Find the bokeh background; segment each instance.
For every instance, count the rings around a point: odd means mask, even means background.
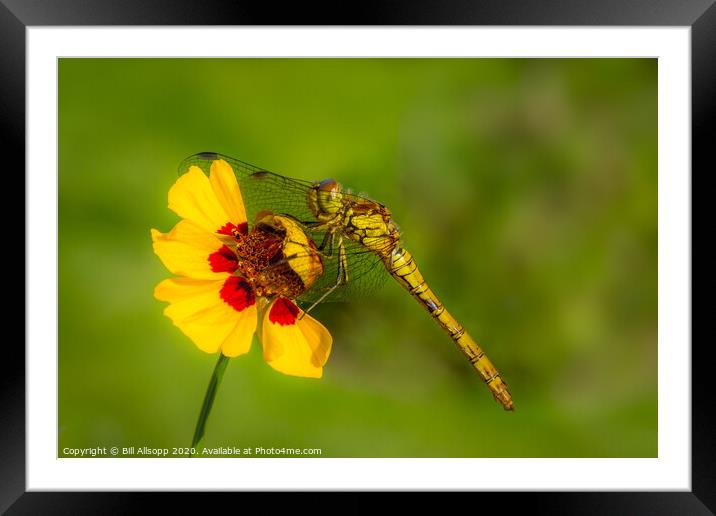
[[[263,363],[260,347],[229,363],[207,430],[205,446],[321,448],[323,457],[655,457],[657,453],[657,61],[646,59],[60,59],[59,70],[59,448],[101,446],[188,447],[216,356],[201,352],[161,314],[165,304],[152,298],[153,287],[169,275],[151,249],[150,227],[168,231],[179,219],[167,207],[167,192],[176,179],[178,162],[197,151],[218,151],[286,175],[310,180],[331,177],[390,206],[426,278],[451,312],[483,346],[509,384],[517,405],[514,413],[503,412],[454,344],[392,279],[372,299],[321,305],[314,313],[333,333],[334,349],[320,381],[284,376]]]

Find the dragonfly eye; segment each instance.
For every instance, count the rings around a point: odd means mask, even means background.
[[[332,179],[325,179],[314,183],[308,193],[308,199],[309,205],[314,215],[318,218],[331,218],[341,210],[342,206],[342,198],[341,187],[339,183]]]
[[[317,189],[322,192],[336,192],[336,193],[340,190],[340,186],[335,180],[331,179],[325,179],[316,183]]]

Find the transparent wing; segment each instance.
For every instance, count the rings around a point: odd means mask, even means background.
[[[369,297],[378,292],[389,276],[379,256],[353,241],[344,241],[346,257],[347,279],[346,283],[334,290],[325,298],[325,302],[345,301]],[[319,299],[324,293],[336,284],[339,270],[339,259],[337,250],[335,250],[332,257],[323,257],[324,273],[301,299],[312,301]]]
[[[277,213],[290,215],[302,222],[309,222],[315,220],[307,204],[307,193],[311,186],[310,182],[289,178],[270,172],[221,154],[204,152],[187,158],[180,164],[179,173],[183,174],[192,166],[199,166],[208,176],[211,164],[214,160],[222,159],[228,162],[233,169],[238,182],[246,209],[249,222],[253,221],[257,212],[263,210],[269,210]]]
[[[279,214],[286,214],[305,224],[317,221],[308,206],[307,197],[309,190],[312,186],[312,182],[286,177],[255,166],[225,155],[213,152],[202,152],[189,157],[182,161],[179,167],[179,175],[183,174],[192,166],[199,166],[208,176],[211,164],[214,160],[222,159],[229,163],[233,169],[238,182],[246,209],[249,222],[253,220],[257,212],[264,210],[269,210]],[[345,191],[344,198],[356,201],[373,201],[364,197]]]
[[[353,241],[344,240],[344,244],[347,266],[347,282],[331,292],[322,302],[338,302],[365,298],[374,294],[379,291],[389,275],[385,269],[379,256]],[[331,256],[321,255],[324,272],[306,292],[297,298],[300,302],[314,302],[318,300],[335,285],[338,279],[339,265],[338,250],[335,246]],[[305,247],[305,251],[296,253],[288,257],[283,261],[273,266],[280,267],[282,263],[289,262],[292,269],[299,273],[304,272],[302,268],[304,263],[311,263],[305,258],[318,252],[315,248]],[[314,231],[312,236],[319,243],[323,241],[324,232]]]
[[[316,220],[308,206],[307,199],[308,190],[313,186],[311,182],[286,177],[222,154],[211,152],[204,152],[188,157],[180,164],[179,173],[183,174],[192,166],[197,166],[208,175],[212,161],[219,159],[227,161],[233,169],[239,185],[250,225],[259,211],[268,210],[278,214],[288,215],[295,219],[318,247],[324,242],[326,231],[309,227]],[[345,301],[370,296],[379,290],[389,276],[378,255],[352,240],[343,239],[347,265],[347,282],[335,290],[323,300],[324,302]],[[299,301],[313,302],[321,298],[337,281],[339,265],[338,250],[335,245],[331,256],[322,256],[324,272],[311,288],[299,297]],[[295,270],[300,270],[298,264],[302,256],[296,255],[288,258]],[[368,200],[363,197],[344,191],[345,198],[357,200]],[[316,249],[306,249],[306,254],[315,253]]]

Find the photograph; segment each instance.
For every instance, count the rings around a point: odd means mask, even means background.
[[[659,458],[658,428],[659,59],[649,56],[561,58],[268,58],[57,58],[57,207],[58,225],[57,458],[235,458]]]

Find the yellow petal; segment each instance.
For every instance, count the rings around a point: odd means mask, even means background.
[[[250,349],[253,337],[257,327],[257,309],[255,304],[238,313],[239,318],[234,328],[221,345],[222,352],[225,356],[234,357],[247,353]]]
[[[208,178],[201,169],[195,166],[191,166],[188,172],[182,175],[171,188],[168,195],[169,208],[175,212],[181,217],[190,220],[200,227],[210,233],[215,233],[229,222],[236,224],[244,221],[233,221],[216,196]]]
[[[211,261],[211,256],[223,249],[223,243],[215,236],[188,220],[184,219],[177,224],[169,233],[162,233],[154,229],[151,230],[154,251],[159,257],[164,265],[174,274],[199,279],[217,279],[225,277],[234,270],[221,261]]]
[[[184,278],[170,278],[157,285],[154,293],[156,298],[171,303],[163,312],[168,318],[202,350],[209,353],[217,352],[233,331],[242,317],[240,312],[233,309],[221,299],[219,294],[224,284],[225,280],[203,280]],[[228,341],[227,345],[232,352],[242,349],[239,343],[234,343],[235,336]]]
[[[229,164],[224,160],[216,160],[212,162],[210,170],[210,182],[214,192],[218,200],[229,217],[229,220],[236,225],[247,221],[245,209],[239,187],[233,170]]]
[[[220,289],[223,282],[219,281],[210,281],[197,279],[183,278],[170,278],[161,282],[155,287],[154,294],[156,298],[162,301],[174,302],[184,300],[206,292],[211,292],[218,288]]]
[[[273,302],[267,310],[263,320],[261,337],[264,353],[264,359],[275,369],[287,375],[318,378],[322,377],[323,367],[329,356],[332,344],[332,337],[326,328],[310,316],[306,315],[291,303],[298,311],[294,316],[286,313],[287,304],[291,302],[280,297]]]

